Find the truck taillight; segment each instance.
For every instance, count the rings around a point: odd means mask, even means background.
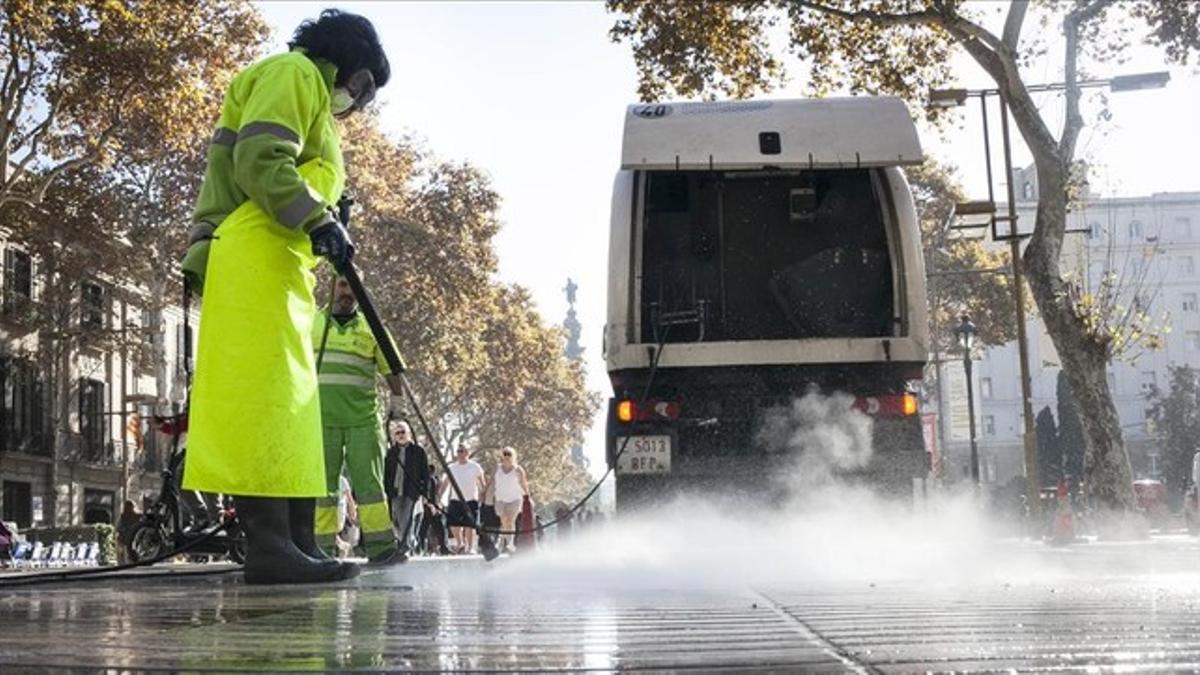
[[[629,400],[622,400],[617,405],[617,418],[620,422],[625,423],[633,421],[635,417],[635,405],[633,401]]]
[[[918,400],[915,394],[908,393],[903,394],[894,394],[866,397],[859,397],[856,401],[854,407],[869,415],[888,417],[905,417],[917,414],[919,410]]]
[[[618,421],[623,423],[665,420],[678,420],[681,412],[681,404],[677,401],[666,401],[652,400],[639,403],[632,400],[622,400],[617,403],[616,413]]]

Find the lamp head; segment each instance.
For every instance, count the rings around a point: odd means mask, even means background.
[[[1117,92],[1164,88],[1170,80],[1170,73],[1165,71],[1116,76],[1109,81],[1111,92]]]
[[[967,89],[957,88],[955,89],[937,89],[931,90],[929,94],[928,107],[933,108],[947,108],[960,107],[964,105],[968,96]]]
[[[967,314],[963,314],[960,319],[960,323],[955,329],[955,334],[959,344],[968,354],[972,348],[974,337],[977,331],[976,327],[971,321]]]

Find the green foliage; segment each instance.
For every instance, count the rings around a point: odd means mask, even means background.
[[[1150,407],[1150,416],[1154,423],[1162,461],[1163,478],[1169,491],[1175,496],[1180,493],[1190,477],[1193,455],[1200,450],[1200,385],[1196,370],[1187,365],[1169,367],[1169,385],[1166,393],[1155,386],[1147,396]]]
[[[96,542],[99,544],[98,561],[99,565],[110,565],[116,562],[117,556],[115,528],[111,524],[101,523],[55,528],[39,528],[27,530],[21,533],[31,542],[41,542],[45,545],[50,545],[57,541],[73,545]]]
[[[688,97],[718,93],[739,98],[775,88],[782,80],[783,66],[775,56],[770,34],[781,21],[788,25],[788,51],[806,63],[808,92],[819,97],[844,88],[856,93],[890,93],[915,101],[923,98],[924,89],[948,82],[950,46],[943,31],[926,31],[925,26],[857,21],[840,15],[866,6],[877,11],[904,10],[917,2],[833,0],[819,4],[829,6],[834,12],[817,11],[807,3],[790,0],[756,0],[736,3],[723,0],[606,0],[609,11],[620,14],[609,36],[615,41],[631,43],[639,77],[638,92],[643,101],[655,100],[669,94]]]
[[[614,42],[632,41],[639,70],[639,95],[643,101],[653,101],[671,90],[686,96],[717,92],[742,99],[778,82],[783,73],[781,64],[771,53],[766,34],[777,22],[777,18],[762,11],[770,3],[758,1],[738,2],[682,0],[653,1],[631,0],[608,0],[608,10],[628,15],[617,20],[609,35]]]
[[[1072,272],[1064,276],[1070,298],[1070,305],[1093,344],[1103,349],[1110,359],[1118,359],[1133,363],[1147,351],[1157,351],[1164,348],[1166,335],[1170,332],[1170,312],[1164,309],[1153,315],[1151,307],[1160,294],[1160,280],[1149,277],[1154,259],[1166,251],[1157,241],[1126,249],[1119,260],[1114,237],[1108,237],[1108,249],[1105,259],[1106,269],[1095,283],[1085,288],[1083,275]]]
[[[638,94],[646,101],[669,95],[688,97],[721,94],[740,98],[771,90],[782,82],[783,64],[776,54],[784,50],[805,65],[807,92],[818,97],[845,89],[853,93],[896,95],[918,106],[926,102],[929,91],[950,84],[952,56],[963,47],[994,76],[1006,66],[995,59],[1010,61],[1014,69],[1047,52],[1040,40],[1020,41],[1021,20],[1014,23],[1010,47],[1008,26],[1001,37],[982,28],[984,15],[999,5],[958,0],[633,0],[606,0],[607,9],[618,16],[610,33],[612,41],[630,43],[639,75]],[[1128,44],[1128,25],[1137,23],[1148,29],[1147,43],[1163,47],[1170,60],[1184,65],[1200,46],[1200,4],[1192,2],[1079,0],[1041,4],[1042,24],[1063,23],[1071,12],[1084,24],[1087,52],[1096,60],[1116,59]],[[772,34],[781,22],[787,27],[787,45],[773,45]],[[941,110],[925,111],[931,119],[938,119]]]
[[[950,229],[950,218],[955,204],[966,199],[952,168],[928,159],[925,164],[906,170],[918,215],[926,265],[931,339],[944,350],[950,346],[953,330],[963,313],[969,314],[978,331],[978,339],[982,345],[1001,345],[1014,339],[1016,327],[1011,276],[1005,273],[960,273],[975,270],[1007,270],[1010,266],[1008,253],[987,251],[980,240],[962,238]]]
[[[251,57],[265,35],[265,25],[249,2],[210,0],[6,0],[0,7],[0,35],[5,45],[0,54],[0,207],[16,202],[35,206],[42,201],[49,186],[66,172],[91,164],[107,165],[143,151],[161,152],[184,151],[210,128],[212,91],[224,74]]]

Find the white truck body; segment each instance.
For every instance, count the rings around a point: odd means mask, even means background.
[[[757,409],[725,414],[724,431],[698,431],[687,424],[689,409],[732,410],[739,391],[763,400],[800,395],[809,388],[840,389],[861,397],[904,395],[904,382],[920,378],[928,347],[925,275],[917,217],[902,167],[924,161],[916,131],[904,102],[891,97],[644,104],[627,107],[621,165],[614,184],[610,228],[608,304],[603,350],[614,391],[610,414],[609,460],[613,465],[622,436],[670,437],[670,472],[687,474],[687,466],[720,466],[722,450],[691,450],[743,439]],[[682,419],[616,420],[616,403],[642,397],[647,384],[653,400],[671,399]],[[904,424],[920,431],[916,416]]]

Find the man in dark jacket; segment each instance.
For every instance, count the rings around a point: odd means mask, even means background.
[[[392,521],[401,553],[407,555],[410,548],[410,535],[413,531],[413,516],[415,507],[426,494],[430,477],[428,473],[428,459],[425,450],[415,442],[410,426],[405,421],[396,421],[391,424],[390,433],[391,440],[385,460],[385,488],[391,510]]]

